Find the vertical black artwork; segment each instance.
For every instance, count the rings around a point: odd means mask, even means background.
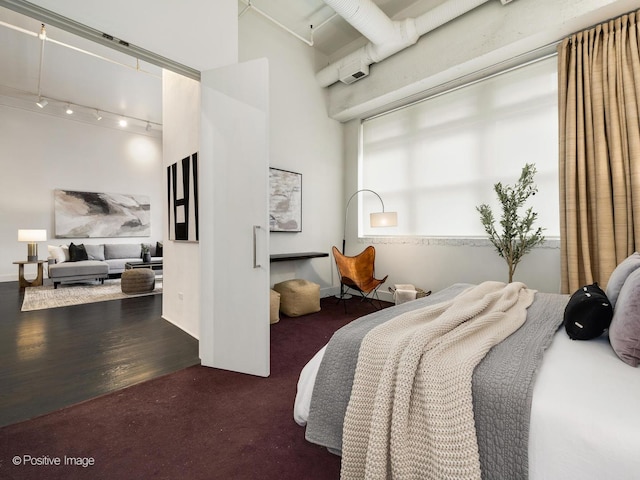
[[[199,241],[198,208],[198,187],[197,164],[197,152],[167,167],[168,191],[169,239],[179,241]]]

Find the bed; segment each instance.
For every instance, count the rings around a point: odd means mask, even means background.
[[[483,479],[528,478],[533,480],[575,478],[586,479],[634,479],[640,476],[640,370],[621,361],[612,348],[606,335],[589,341],[571,341],[561,326],[569,295],[536,292],[523,325],[487,353],[473,372],[473,406],[477,435],[477,446]],[[306,429],[306,440],[326,447],[335,454],[342,454],[342,428],[353,384],[359,348],[366,334],[375,327],[410,312],[447,302],[474,287],[467,284],[456,284],[433,295],[376,312],[361,318],[344,327],[309,361],[300,374],[294,408],[294,420]]]

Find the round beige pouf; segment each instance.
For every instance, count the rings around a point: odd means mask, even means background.
[[[153,270],[149,268],[140,268],[138,269],[130,269],[123,272],[121,276],[121,289],[124,294],[139,294],[152,292],[155,287],[155,274]]]
[[[284,314],[290,317],[295,317],[320,311],[320,285],[303,279],[292,279],[274,285],[273,290],[277,291],[280,295],[280,311]]]

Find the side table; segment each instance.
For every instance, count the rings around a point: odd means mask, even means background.
[[[16,261],[12,263],[19,265],[19,287],[24,288],[34,286],[43,286],[43,264],[48,262],[45,260],[38,260],[36,261]],[[34,280],[30,281],[26,280],[24,276],[24,264],[37,264],[37,276]]]

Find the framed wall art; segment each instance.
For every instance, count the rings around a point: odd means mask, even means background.
[[[54,193],[54,212],[55,234],[56,238],[97,238],[120,237],[150,237],[150,197],[143,195],[104,193],[73,191],[56,189]]]
[[[167,167],[168,222],[169,228],[169,240],[199,242],[198,182],[198,157],[197,152]]]
[[[271,232],[302,232],[302,174],[270,167],[269,172],[270,192],[269,215]]]

